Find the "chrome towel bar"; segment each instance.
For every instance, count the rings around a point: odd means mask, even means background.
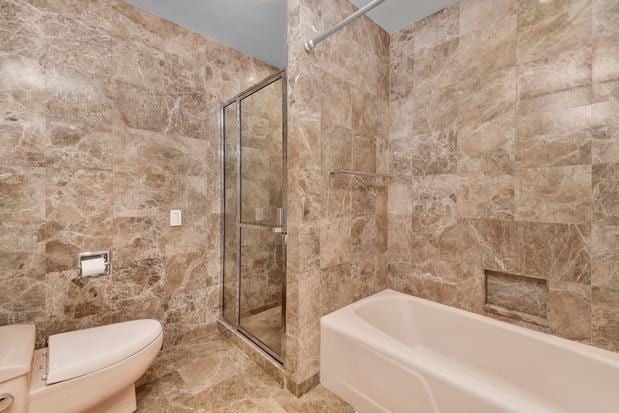
[[[380,173],[374,173],[368,172],[358,171],[343,169],[334,169],[329,172],[330,176],[343,175],[350,175],[366,177],[383,178],[397,178],[398,176],[396,175]]]

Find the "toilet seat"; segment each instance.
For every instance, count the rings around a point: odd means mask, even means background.
[[[74,413],[78,412],[101,413],[128,413],[136,411],[135,383],[145,372],[158,354],[163,342],[162,326],[155,320],[137,320],[123,323],[55,335],[49,338],[50,347],[35,350],[35,329],[33,325],[20,325],[0,326],[0,394],[10,395],[12,402],[9,411],[13,413]]]
[[[74,331],[50,336],[48,343],[48,367],[46,381],[47,385],[76,378],[104,369],[129,358],[142,350],[159,337],[162,332],[161,324],[154,320],[136,320],[116,324]]]

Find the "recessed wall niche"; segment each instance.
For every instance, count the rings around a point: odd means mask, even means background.
[[[548,300],[549,292],[547,280],[538,278],[495,271],[484,270],[485,308],[507,317],[525,321],[542,326],[548,326]]]

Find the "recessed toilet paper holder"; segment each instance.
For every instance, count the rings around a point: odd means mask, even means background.
[[[104,272],[97,274],[97,276],[110,275],[111,269],[111,255],[110,251],[97,251],[93,252],[86,252],[78,254],[78,271],[80,276],[84,276],[82,269],[83,267],[83,262],[88,260],[104,258],[103,259],[105,266]]]

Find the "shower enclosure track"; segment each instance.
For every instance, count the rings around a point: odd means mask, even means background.
[[[236,291],[234,323],[224,317],[225,251],[226,242],[225,219],[225,213],[221,213],[220,226],[222,235],[220,242],[220,257],[222,268],[220,275],[220,287],[219,320],[232,330],[239,333],[253,343],[261,350],[280,364],[284,365],[285,351],[285,346],[282,346],[280,355],[273,351],[268,345],[241,326],[240,298],[241,294],[241,258],[240,254],[241,248],[241,227],[267,228],[271,227],[273,232],[280,233],[285,237],[286,235],[285,222],[278,227],[258,224],[241,222],[241,118],[241,101],[251,95],[280,80],[282,81],[282,113],[283,117],[282,132],[284,137],[282,145],[283,164],[287,166],[287,82],[286,69],[272,75],[243,91],[235,97],[222,104],[220,108],[220,137],[221,199],[221,212],[225,211],[226,186],[225,171],[225,108],[230,105],[236,105],[236,121],[237,145],[235,153],[237,159],[236,170],[236,255]],[[282,321],[281,336],[286,337],[286,276],[284,272],[284,282],[282,286]],[[287,192],[284,184],[283,193],[283,205],[286,205]],[[284,166],[283,182],[287,181],[287,170]],[[286,245],[284,237],[283,254],[286,258]]]

